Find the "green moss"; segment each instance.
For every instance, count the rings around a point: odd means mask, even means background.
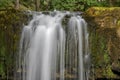
[[[104,75],[105,76],[108,78],[115,78],[116,77],[115,73],[114,75],[111,69],[111,67],[112,66],[108,65],[105,70]]]
[[[6,79],[6,76],[9,75],[14,74],[13,73],[13,69],[16,64],[14,63],[16,63],[15,60],[15,56],[17,55],[19,43],[21,31],[23,24],[23,23],[27,22],[27,15],[24,14],[20,11],[15,10],[13,9],[9,9],[11,10],[0,11],[0,23],[1,21],[0,28],[0,63],[3,63],[1,64],[0,65],[0,75],[2,75],[2,78],[5,79]],[[11,76],[7,76],[9,77]]]
[[[118,20],[117,24],[120,28],[120,20]]]
[[[112,72],[111,68],[111,64],[114,62],[118,61],[118,57],[120,52],[119,47],[120,49],[120,38],[117,37],[117,35],[116,31],[117,27],[120,23],[119,24],[120,17],[120,13],[119,15],[120,9],[120,8],[116,7],[118,8],[112,7],[114,8],[106,8],[102,7],[98,8],[99,7],[95,7],[88,9],[86,12],[85,16],[88,16],[86,17],[85,18],[87,22],[89,27],[90,37],[90,45],[92,58],[92,62],[94,66],[95,72],[95,78],[106,78],[104,77],[109,78],[117,78],[117,76]]]
[[[97,10],[103,11],[108,10],[120,9],[120,7],[91,7]]]
[[[106,46],[107,42],[106,44],[106,38],[101,35],[97,33],[91,33],[90,37],[91,41],[91,47],[92,55],[91,53],[92,57],[92,61],[95,65],[96,69],[97,68],[101,66],[103,67],[107,65],[105,64],[109,64],[109,58],[107,48],[107,44]]]
[[[99,16],[109,14],[113,13],[112,12],[117,12],[118,13],[119,10],[120,12],[120,7],[92,7],[87,10],[86,11],[87,14],[91,16]],[[115,15],[117,13],[114,13]],[[105,13],[106,13],[107,14],[105,14]]]

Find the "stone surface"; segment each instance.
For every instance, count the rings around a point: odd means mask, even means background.
[[[120,79],[119,75],[115,74],[113,70],[113,69],[118,72],[119,72],[120,64],[119,58],[120,56],[120,7],[110,7],[112,8],[104,7],[93,7],[86,10],[86,11],[84,15],[83,15],[88,24],[90,35],[90,42],[91,52],[92,62],[93,68],[92,68],[94,75],[93,73],[93,77],[98,78],[115,78]],[[111,64],[115,64],[114,66]]]

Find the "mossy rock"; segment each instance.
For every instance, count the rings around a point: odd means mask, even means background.
[[[86,13],[89,14],[90,16],[103,16],[103,15],[111,15],[112,16],[112,15],[116,15],[116,14],[119,15],[119,12],[120,12],[120,7],[93,7],[86,10]],[[114,14],[113,13],[114,12]],[[106,14],[105,14],[106,13]],[[111,15],[112,14],[112,15]]]
[[[120,18],[120,13],[119,15],[120,11],[120,7],[109,7],[111,8],[103,7],[93,7],[91,8],[87,10],[86,9],[86,14],[92,17],[95,17],[96,24],[97,23],[101,26],[99,27],[110,28],[115,28],[120,26],[119,24]]]
[[[120,78],[119,76],[112,71],[113,64],[118,64],[116,65],[120,67],[119,61],[120,55],[120,23],[119,25],[120,17],[120,7],[92,7],[85,11],[84,17],[88,24],[88,26],[90,34],[90,44],[92,60],[92,64],[94,65],[94,70],[95,70],[94,74],[95,78],[118,78],[116,79]]]
[[[0,76],[4,79],[6,80],[6,77],[11,77],[15,68],[15,63],[16,65],[15,59],[17,55],[18,51],[20,37],[22,26],[23,28],[23,24],[27,24],[26,23],[28,20],[28,16],[21,11],[13,9],[7,9],[9,10],[4,10],[0,11],[0,23],[1,21],[0,28],[0,64],[1,62],[0,69]]]

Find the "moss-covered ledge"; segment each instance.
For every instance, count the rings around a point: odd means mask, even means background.
[[[117,74],[120,73],[120,7],[92,7],[85,11],[84,17],[86,20],[88,24],[90,35],[90,44],[91,50],[92,60],[94,75],[95,78],[119,78],[120,80],[120,75]]]

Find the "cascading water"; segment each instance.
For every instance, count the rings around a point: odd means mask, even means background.
[[[88,80],[89,78],[89,69],[90,65],[89,64],[89,54],[87,26],[86,22],[81,17],[74,13],[66,12],[62,12],[56,11],[46,15],[42,13],[38,14],[40,15],[35,15],[28,25],[23,28],[20,45],[19,60],[19,65],[18,70],[20,70],[20,80],[71,80],[71,78],[74,78],[74,80]],[[69,24],[67,25],[63,24],[63,21],[66,15],[69,15],[70,17],[67,23]]]

